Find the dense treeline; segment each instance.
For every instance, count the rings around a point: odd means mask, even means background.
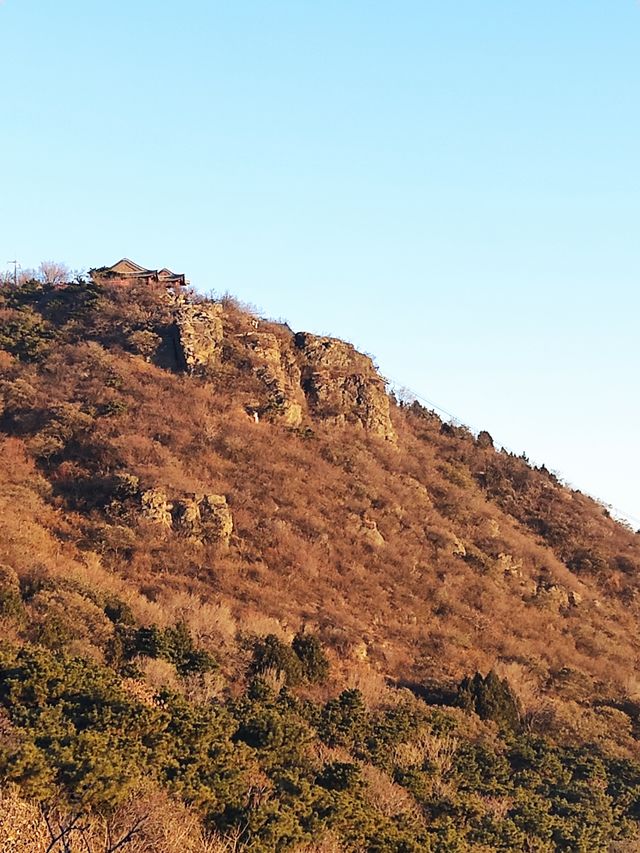
[[[635,835],[640,817],[640,764],[611,757],[589,747],[563,748],[538,735],[512,728],[496,702],[497,724],[486,725],[471,739],[459,714],[399,695],[396,705],[375,711],[367,709],[359,690],[348,690],[322,704],[295,695],[285,686],[278,689],[269,674],[252,678],[244,695],[223,702],[193,703],[178,693],[164,690],[143,702],[124,686],[113,671],[82,659],[56,655],[41,647],[28,646],[18,649],[5,645],[0,654],[0,703],[5,719],[0,756],[2,780],[17,783],[27,797],[70,810],[109,811],[147,777],[196,809],[207,825],[223,834],[240,827],[247,850],[287,850],[332,831],[348,849],[374,851],[451,851],[472,849],[606,851],[613,840]],[[490,683],[485,699],[496,690]]]

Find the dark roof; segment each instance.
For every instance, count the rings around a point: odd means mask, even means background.
[[[182,284],[186,284],[186,279],[184,274],[177,274],[166,268],[155,270],[145,268],[127,258],[123,258],[109,267],[104,267],[90,271],[105,276],[146,279],[150,278],[167,283],[173,283],[178,282]]]

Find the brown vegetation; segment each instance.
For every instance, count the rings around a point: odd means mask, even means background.
[[[214,650],[224,646],[229,660],[242,659],[241,636],[278,629],[292,634],[303,624],[314,627],[348,670],[354,657],[388,677],[421,683],[427,678],[458,679],[467,672],[499,665],[527,667],[528,692],[562,698],[568,691],[559,673],[570,670],[586,683],[585,694],[604,700],[623,696],[639,651],[636,606],[640,544],[638,536],[615,521],[594,501],[561,485],[554,476],[492,447],[490,440],[447,425],[418,405],[391,408],[396,444],[349,426],[334,426],[307,415],[301,428],[248,415],[247,404],[269,394],[257,379],[244,335],[256,332],[256,319],[227,298],[222,305],[225,358],[202,379],[155,366],[153,358],[127,350],[131,334],[164,334],[172,311],[159,292],[115,288],[102,292],[96,308],[68,319],[63,309],[55,343],[45,341],[46,355],[21,359],[3,352],[1,389],[2,399],[3,532],[0,558],[23,578],[34,570],[118,590],[141,616],[169,623],[178,616],[176,602],[188,601],[189,620],[208,624],[200,639]],[[174,496],[212,493],[227,496],[235,526],[230,550],[195,542],[147,521],[123,484],[126,478]],[[62,606],[72,620],[88,624],[89,614],[75,614],[71,593],[57,593],[41,606]],[[286,328],[260,320],[260,331],[286,347],[290,336]],[[32,310],[51,319],[51,302],[40,296]],[[101,637],[96,625],[87,633]]]
[[[257,332],[268,335],[271,349],[287,353],[296,344],[287,327],[258,319],[227,298],[221,304],[223,339],[219,360],[202,375],[188,375],[170,357],[172,308],[162,293],[71,284],[67,295],[56,279],[56,288],[0,297],[0,564],[6,584],[23,593],[16,610],[1,602],[4,634],[54,647],[58,644],[101,662],[108,660],[115,627],[103,614],[106,599],[127,607],[141,625],[187,625],[198,646],[216,655],[222,668],[202,689],[209,695],[238,691],[247,670],[250,638],[272,634],[288,642],[301,628],[315,631],[325,644],[332,664],[330,688],[358,686],[373,706],[387,702],[388,683],[428,697],[431,684],[452,685],[469,673],[494,668],[516,688],[528,725],[558,732],[570,740],[603,742],[621,754],[635,754],[637,717],[635,670],[640,654],[640,537],[583,494],[566,488],[549,472],[494,448],[490,439],[447,424],[418,405],[390,404],[392,430],[369,431],[351,417],[320,417],[296,389],[299,424],[273,406],[273,382],[265,380],[265,350],[248,343]],[[173,502],[197,495],[225,496],[234,521],[229,544],[186,536],[179,524],[163,525],[144,515],[140,494],[159,489]],[[412,744],[403,760],[432,761],[444,778],[456,742],[429,736],[419,748]],[[373,769],[366,779],[383,809],[412,809],[411,797]],[[150,686],[195,691],[170,662],[158,659],[146,663],[142,675]],[[24,832],[43,832],[41,817],[13,799],[8,803]],[[214,850],[201,839],[179,849]],[[303,688],[326,697],[329,687]],[[292,393],[287,374],[282,393]]]

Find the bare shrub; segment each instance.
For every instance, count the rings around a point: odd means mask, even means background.
[[[48,844],[48,836],[42,816],[37,806],[20,798],[17,788],[13,786],[0,790],[0,849],[5,853],[44,853]]]
[[[210,835],[204,831],[199,816],[183,804],[171,798],[165,792],[149,787],[136,792],[108,816],[70,812],[53,808],[44,809],[20,797],[14,787],[0,788],[0,850],[4,853],[113,853],[117,850],[127,853],[232,853],[241,849],[240,830],[224,835]]]
[[[36,277],[40,281],[47,284],[61,284],[67,282],[71,279],[72,275],[71,271],[64,263],[52,261],[42,261],[38,268]]]
[[[402,698],[398,691],[390,687],[385,676],[368,665],[364,664],[355,664],[350,668],[347,679],[347,685],[349,689],[356,689],[360,691],[367,706],[374,708],[389,707],[397,704]]]
[[[343,853],[346,849],[340,842],[338,838],[331,833],[326,833],[320,838],[314,841],[295,848],[295,853]]]
[[[407,790],[394,782],[387,774],[370,764],[361,764],[362,775],[367,785],[367,797],[386,817],[393,817],[399,814],[412,815],[416,818],[421,813],[418,804]]]
[[[450,734],[436,734],[429,730],[423,729],[411,742],[399,744],[396,748],[395,759],[398,766],[405,768],[417,767],[421,768],[428,762],[439,776],[445,776],[452,768],[454,758],[458,748],[459,740]]]
[[[494,670],[499,677],[507,680],[518,699],[522,708],[522,714],[524,722],[532,727],[538,727],[550,718],[551,704],[549,697],[544,694],[541,687],[540,678],[531,667],[515,662],[498,661],[494,666]]]
[[[163,689],[180,690],[180,682],[176,670],[175,665],[161,658],[157,658],[140,657],[134,659],[133,663],[141,670],[148,685],[156,692]]]

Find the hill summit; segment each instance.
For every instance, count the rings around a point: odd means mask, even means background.
[[[261,317],[231,297],[205,298],[188,289],[183,276],[134,266],[70,281],[28,281],[0,290],[0,610],[4,639],[0,652],[0,766],[5,814],[25,815],[16,851],[97,849],[105,827],[131,850],[226,850],[608,850],[637,836],[640,813],[640,689],[638,683],[640,537],[592,499],[563,485],[553,474],[493,446],[491,435],[444,422],[432,411],[393,398],[371,359],[342,340],[298,331]],[[0,816],[0,841],[10,831]]]

